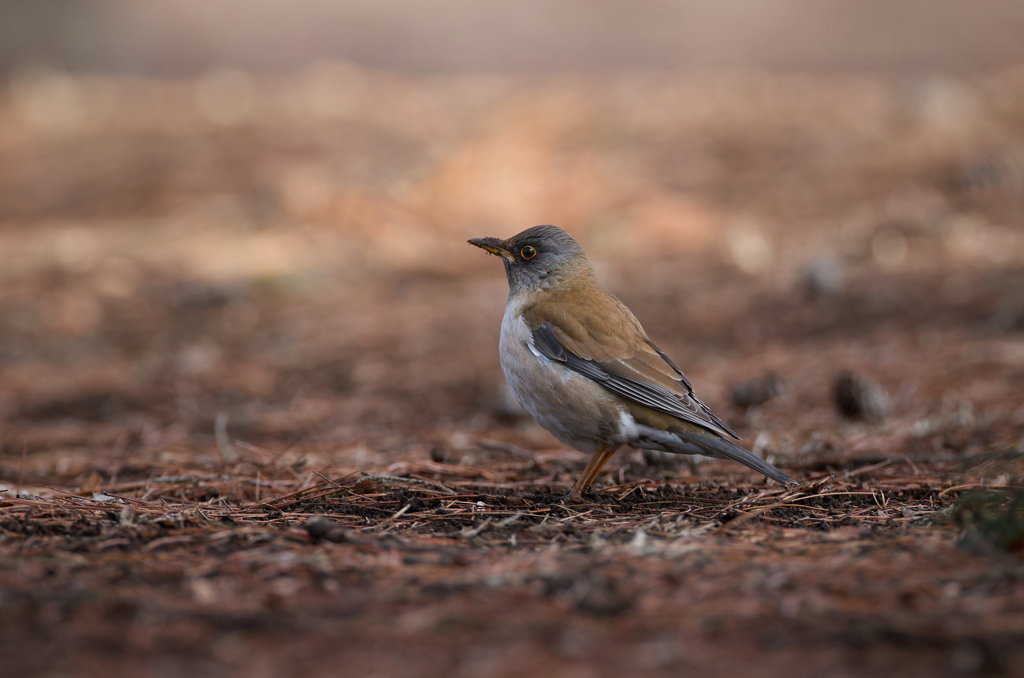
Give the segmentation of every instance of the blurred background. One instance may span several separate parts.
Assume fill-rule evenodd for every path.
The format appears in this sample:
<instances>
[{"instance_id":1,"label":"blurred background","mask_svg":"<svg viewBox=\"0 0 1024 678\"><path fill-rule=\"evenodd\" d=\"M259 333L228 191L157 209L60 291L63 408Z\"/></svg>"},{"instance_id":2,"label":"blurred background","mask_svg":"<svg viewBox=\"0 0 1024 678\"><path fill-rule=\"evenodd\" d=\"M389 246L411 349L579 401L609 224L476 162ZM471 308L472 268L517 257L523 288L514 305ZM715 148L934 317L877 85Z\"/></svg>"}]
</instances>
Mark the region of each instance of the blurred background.
<instances>
[{"instance_id":1,"label":"blurred background","mask_svg":"<svg viewBox=\"0 0 1024 678\"><path fill-rule=\"evenodd\" d=\"M280 0L230 0L134 3L129 0L90 0L74 3L46 0L31 3L3 2L0 55L5 68L35 60L55 60L74 70L171 77L194 76L211 67L228 65L256 72L286 72L319 59L344 59L369 67L420 73L536 72L568 71L600 73L620 69L728 67L813 70L970 71L1016 63L1024 54L1019 36L1024 26L1024 11L1012 0L979 0L969 8L953 0L867 0L852 7L838 0L744 0L727 4L661 0L613 1L592 5L572 0L483 3L461 0L361 2L357 0L309 0L299 8Z\"/></svg>"},{"instance_id":2,"label":"blurred background","mask_svg":"<svg viewBox=\"0 0 1024 678\"><path fill-rule=\"evenodd\" d=\"M959 449L1021 427L1024 373L1024 5L1008 1L808 2L529 2L507 3L318 0L300 5L268 0L147 2L85 0L78 2L0 2L0 474L6 480L67 482L130 472L135 459L215 458L214 418L225 412L233 435L278 448L297 444L312 459L368 464L436 452L456 455L479 430L533 449L558 445L519 413L505 390L495 351L506 286L499 263L465 244L466 237L512 234L540 222L561 225L581 240L609 287L633 308L653 338L681 363L707 402L779 460L816 452L824 439L851 435L831 406L832 381L842 369L865 375L889 394L889 443L900 450L947 451L942 417L960 416ZM787 386L750 400L732 387L768 374Z\"/></svg>"},{"instance_id":3,"label":"blurred background","mask_svg":"<svg viewBox=\"0 0 1024 678\"><path fill-rule=\"evenodd\" d=\"M1024 5L1018 0L845 0L623 1L317 0L0 0L0 608L0 655L16 675L264 676L405 675L739 675L997 675L1021 659L1021 573L1005 551L1021 551L1020 499L1004 521L963 508L961 490L1020 486L1024 450ZM464 242L473 236L507 236L544 222L562 226L579 239L605 282L687 374L706 403L745 438L743 444L806 483L789 497L737 463L674 464L623 450L582 505L561 499L586 461L525 418L504 383L496 349L507 287L500 262ZM1001 540L976 543L1002 560L973 557L954 545L963 520L983 521ZM328 513L352 530L318 545L306 519Z\"/></svg>"}]
</instances>

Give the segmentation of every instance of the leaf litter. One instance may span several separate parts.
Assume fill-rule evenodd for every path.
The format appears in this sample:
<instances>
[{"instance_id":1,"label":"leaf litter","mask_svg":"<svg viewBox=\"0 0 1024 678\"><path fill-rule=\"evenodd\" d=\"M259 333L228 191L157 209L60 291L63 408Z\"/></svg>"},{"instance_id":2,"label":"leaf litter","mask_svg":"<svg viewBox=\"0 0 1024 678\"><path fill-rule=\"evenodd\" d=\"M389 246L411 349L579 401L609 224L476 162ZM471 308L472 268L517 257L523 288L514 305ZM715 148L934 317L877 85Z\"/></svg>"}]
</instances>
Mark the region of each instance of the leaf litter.
<instances>
[{"instance_id":1,"label":"leaf litter","mask_svg":"<svg viewBox=\"0 0 1024 678\"><path fill-rule=\"evenodd\" d=\"M109 79L103 90L120 104L78 131L36 129L0 101L8 129L0 180L0 656L11 675L508 675L990 675L1019 673L1024 663L1024 569L1021 553L1024 236L1020 231L1019 137L1024 116L1016 71L961 82L975 115L940 128L916 117L903 88L882 78L761 74L598 79L592 82L436 79L368 72L348 118L302 110L302 77L253 78L254 115L243 127L204 123L191 109L190 82ZM762 454L802 482L785 489L732 464L620 452L582 502L565 500L585 458L559 446L509 403L495 355L505 287L500 272L465 246L465 237L516 233L523 201L505 195L533 195L531 207L575 233L653 338L682 365L704 399ZM678 116L649 115L634 104L638 95L668 102ZM622 181L622 164L642 168L643 181Z\"/></svg>"}]
</instances>

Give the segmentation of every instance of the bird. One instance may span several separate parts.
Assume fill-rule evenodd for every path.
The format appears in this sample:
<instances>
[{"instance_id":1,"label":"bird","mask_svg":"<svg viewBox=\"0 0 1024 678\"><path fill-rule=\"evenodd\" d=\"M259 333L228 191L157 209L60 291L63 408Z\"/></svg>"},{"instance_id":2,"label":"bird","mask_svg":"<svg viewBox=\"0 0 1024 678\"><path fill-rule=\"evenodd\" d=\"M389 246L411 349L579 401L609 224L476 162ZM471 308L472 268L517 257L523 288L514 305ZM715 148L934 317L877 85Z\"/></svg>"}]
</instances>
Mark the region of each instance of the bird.
<instances>
[{"instance_id":1,"label":"bird","mask_svg":"<svg viewBox=\"0 0 1024 678\"><path fill-rule=\"evenodd\" d=\"M509 289L499 340L499 357L504 374L519 403L536 422L564 444L592 456L569 494L571 500L579 500L614 453L622 446L727 459L739 462L784 485L797 483L793 478L734 443L740 437L698 398L684 372L647 335L633 313L600 283L583 249L570 234L555 225L531 227L505 240L493 237L472 238L467 242L503 259Z\"/></svg>"}]
</instances>

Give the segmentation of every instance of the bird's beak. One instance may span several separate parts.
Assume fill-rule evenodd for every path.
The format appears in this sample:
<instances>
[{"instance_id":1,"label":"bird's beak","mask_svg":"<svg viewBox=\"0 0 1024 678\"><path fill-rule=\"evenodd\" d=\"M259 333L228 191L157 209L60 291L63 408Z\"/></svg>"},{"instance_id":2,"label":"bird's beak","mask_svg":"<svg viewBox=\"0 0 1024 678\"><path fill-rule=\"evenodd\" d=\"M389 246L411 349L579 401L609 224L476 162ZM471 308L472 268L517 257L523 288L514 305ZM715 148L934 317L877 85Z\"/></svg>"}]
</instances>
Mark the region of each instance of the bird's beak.
<instances>
[{"instance_id":1,"label":"bird's beak","mask_svg":"<svg viewBox=\"0 0 1024 678\"><path fill-rule=\"evenodd\" d=\"M515 263L515 258L512 253L503 247L504 242L494 237L486 237L484 238L476 238L468 240L469 243L487 251L489 253L503 257L507 261L511 263Z\"/></svg>"}]
</instances>

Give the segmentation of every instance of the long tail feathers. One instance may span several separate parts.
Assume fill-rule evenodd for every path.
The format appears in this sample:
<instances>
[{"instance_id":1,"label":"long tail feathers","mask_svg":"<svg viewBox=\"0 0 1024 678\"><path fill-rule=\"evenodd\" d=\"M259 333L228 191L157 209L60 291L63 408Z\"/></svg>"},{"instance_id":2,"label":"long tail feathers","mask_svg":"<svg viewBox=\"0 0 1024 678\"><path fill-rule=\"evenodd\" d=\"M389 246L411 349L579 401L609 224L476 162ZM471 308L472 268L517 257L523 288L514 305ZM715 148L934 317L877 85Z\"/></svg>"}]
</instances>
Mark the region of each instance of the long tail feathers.
<instances>
[{"instance_id":1,"label":"long tail feathers","mask_svg":"<svg viewBox=\"0 0 1024 678\"><path fill-rule=\"evenodd\" d=\"M692 433L688 433L679 436L705 451L710 456L732 460L745 465L782 484L798 484L795 480L780 470L730 441L720 438Z\"/></svg>"}]
</instances>

